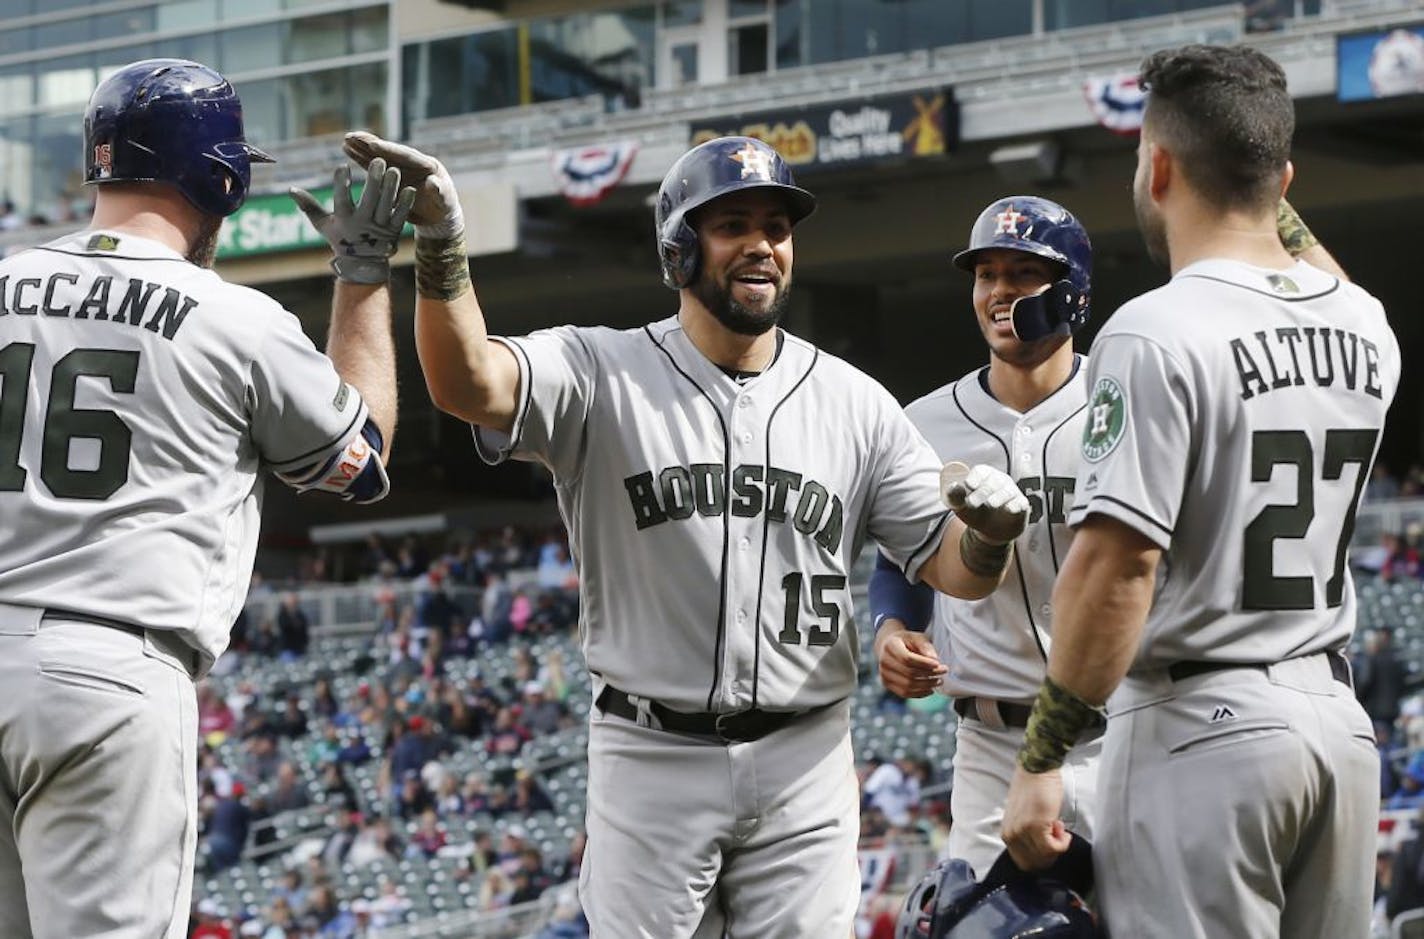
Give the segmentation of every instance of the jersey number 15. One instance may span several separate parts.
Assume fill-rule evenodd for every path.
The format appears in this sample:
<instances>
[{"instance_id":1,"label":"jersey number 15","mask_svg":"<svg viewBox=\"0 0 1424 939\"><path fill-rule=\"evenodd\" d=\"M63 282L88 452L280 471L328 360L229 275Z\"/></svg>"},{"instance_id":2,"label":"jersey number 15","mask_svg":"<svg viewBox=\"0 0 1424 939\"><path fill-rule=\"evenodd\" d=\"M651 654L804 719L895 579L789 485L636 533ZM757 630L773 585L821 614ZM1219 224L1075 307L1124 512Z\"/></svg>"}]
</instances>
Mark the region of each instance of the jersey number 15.
<instances>
[{"instance_id":1,"label":"jersey number 15","mask_svg":"<svg viewBox=\"0 0 1424 939\"><path fill-rule=\"evenodd\" d=\"M128 425L113 411L75 408L78 379L84 376L107 379L114 393L133 394L140 357L138 350L75 349L62 357L53 367L41 441L40 479L56 498L105 500L125 484L128 478L132 432ZM12 342L0 350L0 492L24 490L28 471L19 462L27 405L31 370L35 347L30 343ZM91 469L70 468L70 443L76 439L94 439L99 445L98 465Z\"/></svg>"},{"instance_id":2,"label":"jersey number 15","mask_svg":"<svg viewBox=\"0 0 1424 939\"><path fill-rule=\"evenodd\" d=\"M1274 542L1279 538L1304 539L1315 517L1315 460L1311 440L1303 430L1255 431L1252 436L1251 469L1253 482L1270 482L1276 465L1293 465L1297 471L1296 500L1293 504L1268 505L1247 525L1244 535L1242 608L1246 610L1309 610L1315 606L1315 582L1311 576L1277 576L1274 571ZM1326 607L1337 607L1342 603L1347 549L1353 533L1360 493L1366 481L1379 433L1378 429L1334 429L1326 431L1321 480L1332 481L1341 479L1346 464L1358 464L1354 489L1336 534L1337 540L1332 576L1325 586Z\"/></svg>"}]
</instances>

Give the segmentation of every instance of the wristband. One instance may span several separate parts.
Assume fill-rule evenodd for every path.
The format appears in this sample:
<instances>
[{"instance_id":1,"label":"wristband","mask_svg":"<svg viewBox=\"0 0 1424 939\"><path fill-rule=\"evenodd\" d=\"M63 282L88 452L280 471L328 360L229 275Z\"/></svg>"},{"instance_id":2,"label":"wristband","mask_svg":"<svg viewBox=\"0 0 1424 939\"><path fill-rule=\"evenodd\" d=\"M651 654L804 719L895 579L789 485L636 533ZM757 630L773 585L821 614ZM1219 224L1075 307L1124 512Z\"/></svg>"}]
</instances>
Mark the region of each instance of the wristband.
<instances>
[{"instance_id":1,"label":"wristband","mask_svg":"<svg viewBox=\"0 0 1424 939\"><path fill-rule=\"evenodd\" d=\"M1012 542L997 544L986 541L972 528L966 527L959 544L961 559L967 569L974 575L984 577L995 577L1001 574L1006 568L1012 548Z\"/></svg>"},{"instance_id":2,"label":"wristband","mask_svg":"<svg viewBox=\"0 0 1424 939\"><path fill-rule=\"evenodd\" d=\"M415 280L418 295L429 299L452 301L472 288L464 236L461 230L451 238L441 239L424 238L417 234L415 256Z\"/></svg>"},{"instance_id":3,"label":"wristband","mask_svg":"<svg viewBox=\"0 0 1424 939\"><path fill-rule=\"evenodd\" d=\"M1038 774L1059 768L1083 731L1106 719L1104 709L1092 706L1072 692L1056 683L1051 677L1045 676L1029 718L1022 747L1018 756L1018 764L1029 773Z\"/></svg>"}]
</instances>

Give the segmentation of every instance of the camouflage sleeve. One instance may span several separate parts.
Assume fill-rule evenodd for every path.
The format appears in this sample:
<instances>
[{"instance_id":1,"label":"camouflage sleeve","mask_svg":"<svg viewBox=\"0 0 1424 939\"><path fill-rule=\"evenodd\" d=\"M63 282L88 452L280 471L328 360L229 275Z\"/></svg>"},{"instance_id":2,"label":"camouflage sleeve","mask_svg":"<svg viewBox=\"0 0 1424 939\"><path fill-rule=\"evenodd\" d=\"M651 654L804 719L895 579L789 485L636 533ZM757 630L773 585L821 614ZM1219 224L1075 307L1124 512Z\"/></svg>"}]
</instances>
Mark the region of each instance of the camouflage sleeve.
<instances>
[{"instance_id":1,"label":"camouflage sleeve","mask_svg":"<svg viewBox=\"0 0 1424 939\"><path fill-rule=\"evenodd\" d=\"M1278 234L1283 245L1292 257L1297 257L1310 248L1319 244L1318 240L1306 225L1296 211L1287 200L1282 199L1278 205L1277 226Z\"/></svg>"},{"instance_id":2,"label":"camouflage sleeve","mask_svg":"<svg viewBox=\"0 0 1424 939\"><path fill-rule=\"evenodd\" d=\"M1060 767L1082 732L1105 720L1104 710L1093 706L1045 676L1032 710L1026 730L1025 740L1018 757L1019 764L1029 773L1038 774Z\"/></svg>"}]
</instances>

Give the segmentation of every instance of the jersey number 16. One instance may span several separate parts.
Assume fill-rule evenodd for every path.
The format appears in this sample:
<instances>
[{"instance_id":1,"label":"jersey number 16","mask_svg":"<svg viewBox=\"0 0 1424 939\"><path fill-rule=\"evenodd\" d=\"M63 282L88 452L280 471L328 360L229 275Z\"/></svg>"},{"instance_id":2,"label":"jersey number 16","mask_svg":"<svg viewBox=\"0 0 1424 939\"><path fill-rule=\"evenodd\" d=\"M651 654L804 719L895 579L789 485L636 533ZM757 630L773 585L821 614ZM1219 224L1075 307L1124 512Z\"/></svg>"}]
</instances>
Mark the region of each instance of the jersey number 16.
<instances>
[{"instance_id":1,"label":"jersey number 16","mask_svg":"<svg viewBox=\"0 0 1424 939\"><path fill-rule=\"evenodd\" d=\"M76 349L63 356L53 367L41 443L40 478L55 498L105 500L125 484L128 478L132 432L127 424L115 412L75 408L78 379L85 376L106 379L114 393L131 394L135 388L140 352L131 350ZM11 342L0 351L0 492L24 490L28 471L19 462L28 398L28 390L35 347L32 343ZM96 439L100 448L96 467L76 470L70 466L71 440Z\"/></svg>"}]
</instances>

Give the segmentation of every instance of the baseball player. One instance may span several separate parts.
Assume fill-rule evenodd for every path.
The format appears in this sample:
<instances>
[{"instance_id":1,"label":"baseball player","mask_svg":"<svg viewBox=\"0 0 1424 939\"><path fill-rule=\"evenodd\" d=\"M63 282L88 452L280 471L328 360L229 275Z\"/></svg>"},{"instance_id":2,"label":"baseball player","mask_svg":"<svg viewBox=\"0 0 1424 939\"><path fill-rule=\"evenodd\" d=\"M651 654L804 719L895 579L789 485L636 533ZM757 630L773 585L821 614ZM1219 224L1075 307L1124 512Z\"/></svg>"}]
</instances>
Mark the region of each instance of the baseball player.
<instances>
[{"instance_id":1,"label":"baseball player","mask_svg":"<svg viewBox=\"0 0 1424 939\"><path fill-rule=\"evenodd\" d=\"M359 205L351 202L349 173L338 173L335 213L313 212L338 251L336 300L326 358L314 349L293 315L262 294L225 283L210 270L219 225L246 199L250 163L271 159L244 141L239 97L221 75L195 62L145 60L119 69L96 88L85 116L86 179L97 186L92 228L0 261L0 680L0 934L10 939L154 939L186 936L196 835L196 680L223 650L244 596L256 544L264 467L296 487L369 503L388 488L383 462L394 428L396 398L386 265L415 193L398 196L399 172L373 164Z\"/></svg>"},{"instance_id":2,"label":"baseball player","mask_svg":"<svg viewBox=\"0 0 1424 939\"><path fill-rule=\"evenodd\" d=\"M772 147L747 137L718 138L690 150L673 165L659 190L656 229L665 283L679 291L678 314L632 331L563 327L491 342L467 276L460 211L448 175L435 159L358 133L348 137L348 154L359 163L381 156L422 184L417 204L417 341L431 395L438 406L475 424L477 449L486 460L535 459L550 467L583 587L580 632L594 687L589 750L588 839L580 893L594 936L681 939L692 935L771 938L850 935L858 894L858 794L849 736L848 698L856 686L856 645L848 580L853 560L867 534L911 577L971 598L996 588L1027 515L1027 501L1002 471L977 466L953 486L958 513L946 517L936 481L942 464L885 390L862 372L777 328L792 275L792 230L816 205Z\"/></svg>"},{"instance_id":3,"label":"baseball player","mask_svg":"<svg viewBox=\"0 0 1424 939\"><path fill-rule=\"evenodd\" d=\"M1113 694L1101 765L1095 858L1100 900L1112 935L1212 939L1285 936L1364 937L1369 932L1380 772L1371 723L1353 695L1344 650L1355 625L1355 594L1345 559L1352 523L1400 374L1399 348L1379 302L1358 287L1289 254L1278 235L1277 206L1291 177L1292 102L1281 67L1253 48L1189 46L1148 56L1140 78L1149 91L1133 197L1149 252L1171 267L1171 281L1121 307L1095 342L1089 374L1090 396L1074 508L1075 539L1054 590L1055 639L1009 796L1004 825L1005 844L1021 866L1040 867L1063 845L1059 769L1078 732Z\"/></svg>"},{"instance_id":4,"label":"baseball player","mask_svg":"<svg viewBox=\"0 0 1424 939\"><path fill-rule=\"evenodd\" d=\"M1050 601L1054 578L1072 540L1065 519L1072 504L1086 404L1085 359L1073 353L1072 331L1087 321L1091 288L1091 247L1086 231L1070 212L1055 202L1031 196L1012 196L991 203L972 225L968 247L954 256L954 265L973 274L973 310L990 352L990 363L912 403L905 413L941 456L995 465L1013 476L1032 504L1028 526L1016 541L1013 562L1003 587L985 600L959 600L910 583L883 555L872 578L870 597L881 678L887 689L906 697L927 696L933 683L954 700L957 722L948 856L965 860L983 876L1004 849L999 835L1003 805L1033 698L1044 675L1053 613ZM1090 838L1094 771L1100 746L1096 738L1075 749L1064 769L1064 824ZM929 638L925 634L930 602L936 603Z\"/></svg>"}]
</instances>

